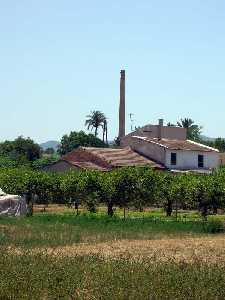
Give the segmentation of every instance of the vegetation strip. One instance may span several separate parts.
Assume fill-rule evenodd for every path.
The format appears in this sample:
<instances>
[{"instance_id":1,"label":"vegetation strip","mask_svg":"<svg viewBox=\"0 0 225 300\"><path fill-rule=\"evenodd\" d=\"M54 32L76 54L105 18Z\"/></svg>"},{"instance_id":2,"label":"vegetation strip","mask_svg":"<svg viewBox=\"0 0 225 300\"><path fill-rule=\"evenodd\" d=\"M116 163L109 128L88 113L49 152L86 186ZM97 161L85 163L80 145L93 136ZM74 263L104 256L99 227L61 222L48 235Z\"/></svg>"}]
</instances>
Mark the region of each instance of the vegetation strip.
<instances>
[{"instance_id":1,"label":"vegetation strip","mask_svg":"<svg viewBox=\"0 0 225 300\"><path fill-rule=\"evenodd\" d=\"M164 208L168 217L174 212L177 220L179 209L187 210L194 209L199 211L205 220L209 214L217 214L219 209L224 209L225 205L225 173L224 168L210 175L195 175L191 174L177 175L172 175L171 173L154 171L150 168L141 167L139 168L124 168L115 170L111 172L87 171L82 172L74 171L62 174L39 172L26 169L4 169L0 170L0 187L7 193L13 194L26 195L27 200L31 205L34 201L37 203L65 203L69 206L74 206L78 215L80 205L87 207L90 212L96 212L100 205L106 205L108 215L112 217L116 206L122 207L124 211L123 217L126 218L126 209L132 207L140 211L147 207L151 206Z\"/></svg>"}]
</instances>

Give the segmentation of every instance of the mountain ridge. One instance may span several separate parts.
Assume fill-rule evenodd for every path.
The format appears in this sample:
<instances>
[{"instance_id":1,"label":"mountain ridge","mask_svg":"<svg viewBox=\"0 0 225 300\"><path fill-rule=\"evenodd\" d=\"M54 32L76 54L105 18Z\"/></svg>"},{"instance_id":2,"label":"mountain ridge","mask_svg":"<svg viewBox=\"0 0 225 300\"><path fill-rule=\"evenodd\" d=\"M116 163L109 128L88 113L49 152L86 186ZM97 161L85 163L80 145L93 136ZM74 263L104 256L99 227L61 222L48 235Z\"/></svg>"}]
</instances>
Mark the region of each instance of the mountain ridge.
<instances>
[{"instance_id":1,"label":"mountain ridge","mask_svg":"<svg viewBox=\"0 0 225 300\"><path fill-rule=\"evenodd\" d=\"M52 148L56 151L57 150L60 143L58 141L52 140L51 140L44 142L39 144L39 145L44 151L49 148Z\"/></svg>"}]
</instances>

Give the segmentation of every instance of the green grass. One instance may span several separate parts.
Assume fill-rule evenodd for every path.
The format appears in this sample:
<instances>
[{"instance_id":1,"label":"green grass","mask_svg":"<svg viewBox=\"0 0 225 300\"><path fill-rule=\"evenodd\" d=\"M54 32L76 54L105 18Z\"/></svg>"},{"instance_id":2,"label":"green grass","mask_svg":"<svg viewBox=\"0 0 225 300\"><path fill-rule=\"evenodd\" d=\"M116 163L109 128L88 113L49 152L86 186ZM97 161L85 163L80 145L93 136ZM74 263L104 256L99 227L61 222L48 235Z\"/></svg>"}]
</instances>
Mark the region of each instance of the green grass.
<instances>
[{"instance_id":1,"label":"green grass","mask_svg":"<svg viewBox=\"0 0 225 300\"><path fill-rule=\"evenodd\" d=\"M208 236L215 223L209 222L205 223L200 219L194 217L194 212L182 221L177 221L173 218L167 218L163 216L162 211L147 212L143 217L143 213L134 214L131 210L124 221L121 217L121 211L113 218L108 217L100 210L96 215L85 212L78 216L72 213L40 213L28 218L12 218L0 217L0 299L97 299L181 299L225 299L225 263L205 263L201 260L197 260L189 264L185 262L179 262L169 257L169 261L165 262L160 260L143 258L139 260L132 259L132 254L122 258L118 256L105 258L88 254L84 256L53 256L47 253L47 248L77 244L86 242L90 248L99 242L122 240L131 240L160 239ZM35 248L42 248L41 252L35 252ZM21 252L15 252L19 248Z\"/></svg>"},{"instance_id":2,"label":"green grass","mask_svg":"<svg viewBox=\"0 0 225 300\"><path fill-rule=\"evenodd\" d=\"M58 258L41 255L32 255L28 253L20 257L7 254L3 251L0 258L0 299L113 299L117 300L124 299L196 299L225 299L225 265L207 265L196 262L196 264L176 263L172 262L166 263L157 263L150 261L135 262L130 260L103 260L96 256L82 256L71 258Z\"/></svg>"},{"instance_id":3,"label":"green grass","mask_svg":"<svg viewBox=\"0 0 225 300\"><path fill-rule=\"evenodd\" d=\"M198 235L210 232L210 223L204 223L199 221L177 222L173 219L159 219L154 217L136 218L128 218L124 220L118 217L111 218L101 214L90 214L77 216L73 214L37 214L29 218L10 218L0 217L0 245L9 245L23 247L43 247L65 245L69 245L74 243L85 242L93 243L113 240L126 239L156 239L166 237L178 237L190 235Z\"/></svg>"}]
</instances>

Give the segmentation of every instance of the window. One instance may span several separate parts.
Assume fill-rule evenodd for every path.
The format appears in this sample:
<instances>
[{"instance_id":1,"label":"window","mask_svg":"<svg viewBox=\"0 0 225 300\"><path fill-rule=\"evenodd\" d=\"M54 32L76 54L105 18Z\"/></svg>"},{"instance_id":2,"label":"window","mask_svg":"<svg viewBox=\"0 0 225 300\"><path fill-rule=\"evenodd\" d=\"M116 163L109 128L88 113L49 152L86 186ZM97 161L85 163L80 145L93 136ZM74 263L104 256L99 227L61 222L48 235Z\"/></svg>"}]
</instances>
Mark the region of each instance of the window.
<instances>
[{"instance_id":1,"label":"window","mask_svg":"<svg viewBox=\"0 0 225 300\"><path fill-rule=\"evenodd\" d=\"M171 153L171 165L176 165L177 163L177 154L175 153Z\"/></svg>"},{"instance_id":2,"label":"window","mask_svg":"<svg viewBox=\"0 0 225 300\"><path fill-rule=\"evenodd\" d=\"M204 166L204 156L202 155L198 155L198 166L199 168L203 168Z\"/></svg>"}]
</instances>

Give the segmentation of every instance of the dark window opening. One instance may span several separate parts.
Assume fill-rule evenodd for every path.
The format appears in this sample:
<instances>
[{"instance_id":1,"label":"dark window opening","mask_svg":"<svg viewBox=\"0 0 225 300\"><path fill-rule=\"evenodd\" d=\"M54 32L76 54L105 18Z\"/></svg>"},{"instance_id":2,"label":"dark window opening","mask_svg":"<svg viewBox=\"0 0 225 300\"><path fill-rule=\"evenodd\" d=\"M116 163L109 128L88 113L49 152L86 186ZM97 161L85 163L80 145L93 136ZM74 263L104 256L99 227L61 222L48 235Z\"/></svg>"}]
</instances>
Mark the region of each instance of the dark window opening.
<instances>
[{"instance_id":1,"label":"dark window opening","mask_svg":"<svg viewBox=\"0 0 225 300\"><path fill-rule=\"evenodd\" d=\"M175 153L171 153L171 165L176 165L177 163L177 154Z\"/></svg>"},{"instance_id":2,"label":"dark window opening","mask_svg":"<svg viewBox=\"0 0 225 300\"><path fill-rule=\"evenodd\" d=\"M198 166L199 168L203 168L204 166L204 156L202 155L198 155Z\"/></svg>"}]
</instances>

